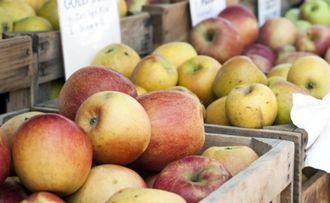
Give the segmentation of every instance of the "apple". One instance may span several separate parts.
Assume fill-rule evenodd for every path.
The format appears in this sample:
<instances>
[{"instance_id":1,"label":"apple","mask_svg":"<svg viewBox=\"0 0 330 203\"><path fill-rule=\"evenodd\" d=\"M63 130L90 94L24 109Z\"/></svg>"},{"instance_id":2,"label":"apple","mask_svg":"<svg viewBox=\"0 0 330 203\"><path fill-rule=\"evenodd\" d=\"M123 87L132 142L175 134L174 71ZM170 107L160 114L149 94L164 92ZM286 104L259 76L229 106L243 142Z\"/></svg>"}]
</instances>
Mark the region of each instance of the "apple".
<instances>
[{"instance_id":1,"label":"apple","mask_svg":"<svg viewBox=\"0 0 330 203\"><path fill-rule=\"evenodd\" d=\"M324 58L330 65L330 47L329 47L326 52Z\"/></svg>"},{"instance_id":2,"label":"apple","mask_svg":"<svg viewBox=\"0 0 330 203\"><path fill-rule=\"evenodd\" d=\"M95 162L100 163L126 165L137 159L146 149L150 141L151 133L151 125L148 115L141 104L134 98L124 93L113 91L102 91L87 98L81 105L77 112L75 121L85 132L92 142L93 148L93 158Z\"/></svg>"},{"instance_id":3,"label":"apple","mask_svg":"<svg viewBox=\"0 0 330 203\"><path fill-rule=\"evenodd\" d=\"M67 198L65 202L72 203L89 203L106 202L112 195L118 191L125 188L145 188L146 184L140 175L133 170L129 168L123 166L112 164L105 164L103 165L94 166L91 170L86 181L80 189L75 193Z\"/></svg>"},{"instance_id":4,"label":"apple","mask_svg":"<svg viewBox=\"0 0 330 203\"><path fill-rule=\"evenodd\" d=\"M322 25L312 25L312 26L305 30L305 32L300 33L297 37L296 44L297 50L300 51L311 52L320 56L323 56L330 45L330 29L328 26Z\"/></svg>"},{"instance_id":5,"label":"apple","mask_svg":"<svg viewBox=\"0 0 330 203\"><path fill-rule=\"evenodd\" d=\"M220 162L228 171L232 176L234 176L247 167L254 161L258 159L258 154L251 148L247 146L241 145L237 145L239 146L216 146L210 147L203 151L202 156L206 156L207 157L212 158Z\"/></svg>"},{"instance_id":6,"label":"apple","mask_svg":"<svg viewBox=\"0 0 330 203\"><path fill-rule=\"evenodd\" d=\"M313 96L319 99L323 98L326 94L330 92L330 66L325 60L318 56L305 56L295 61L290 69L288 73L287 80L305 89Z\"/></svg>"},{"instance_id":7,"label":"apple","mask_svg":"<svg viewBox=\"0 0 330 203\"><path fill-rule=\"evenodd\" d=\"M218 72L213 84L213 90L216 96L219 98L227 95L236 85L255 82L260 83L267 84L267 78L265 74L253 63L251 59L245 56L235 56L222 65L221 69Z\"/></svg>"},{"instance_id":8,"label":"apple","mask_svg":"<svg viewBox=\"0 0 330 203\"><path fill-rule=\"evenodd\" d=\"M247 128L262 128L266 126L272 125L275 120L277 113L277 103L275 95L269 87L263 84L257 83L249 83L245 84L239 85L230 91L227 97L225 107L226 105L226 114L231 124L235 126Z\"/></svg>"},{"instance_id":9,"label":"apple","mask_svg":"<svg viewBox=\"0 0 330 203\"><path fill-rule=\"evenodd\" d=\"M215 100L216 96L214 94L212 90L212 85L218 71L221 67L220 63L211 57L199 55L188 60L179 66L178 71L179 78L178 83L179 85L187 88L197 95L202 102L206 106Z\"/></svg>"},{"instance_id":10,"label":"apple","mask_svg":"<svg viewBox=\"0 0 330 203\"><path fill-rule=\"evenodd\" d=\"M313 25L309 22L305 20L298 20L295 22L294 23L297 28L299 32L303 32L308 29L308 28L312 26Z\"/></svg>"},{"instance_id":11,"label":"apple","mask_svg":"<svg viewBox=\"0 0 330 203\"><path fill-rule=\"evenodd\" d=\"M42 17L36 16L30 16L15 22L14 24L13 31L16 32L26 32L49 31L53 30L52 26L48 20Z\"/></svg>"},{"instance_id":12,"label":"apple","mask_svg":"<svg viewBox=\"0 0 330 203\"><path fill-rule=\"evenodd\" d=\"M143 6L148 4L148 0L126 0L127 5L128 9L128 10L130 13L134 13L141 12L143 7Z\"/></svg>"},{"instance_id":13,"label":"apple","mask_svg":"<svg viewBox=\"0 0 330 203\"><path fill-rule=\"evenodd\" d=\"M33 11L38 11L46 1L47 0L25 0L25 2L26 2L35 10Z\"/></svg>"},{"instance_id":14,"label":"apple","mask_svg":"<svg viewBox=\"0 0 330 203\"><path fill-rule=\"evenodd\" d=\"M271 71L271 70L273 66L273 64L266 58L260 55L255 54L251 55L245 55L250 58L253 62L262 72L266 74Z\"/></svg>"},{"instance_id":15,"label":"apple","mask_svg":"<svg viewBox=\"0 0 330 203\"><path fill-rule=\"evenodd\" d=\"M308 56L312 56L316 55L310 52L295 51L293 52L279 56L278 57L277 62L276 60L276 64L279 64L288 63L292 64L297 60L303 57Z\"/></svg>"},{"instance_id":16,"label":"apple","mask_svg":"<svg viewBox=\"0 0 330 203\"><path fill-rule=\"evenodd\" d=\"M291 63L281 63L283 64L279 64L273 67L271 71L267 74L268 78L274 77L277 76L284 78L286 81L288 73L292 65Z\"/></svg>"},{"instance_id":17,"label":"apple","mask_svg":"<svg viewBox=\"0 0 330 203\"><path fill-rule=\"evenodd\" d=\"M219 187L224 183L231 178L230 174L224 166L218 161L214 159L203 156L197 155L190 155L177 160L170 163L162 170L157 178L154 183L154 188L176 193L180 195L189 203L193 203L198 202L204 198Z\"/></svg>"},{"instance_id":18,"label":"apple","mask_svg":"<svg viewBox=\"0 0 330 203\"><path fill-rule=\"evenodd\" d=\"M105 202L108 203L156 203L154 202L161 203L186 203L186 202L180 195L170 192L158 189L142 188L126 188L117 192L113 195Z\"/></svg>"},{"instance_id":19,"label":"apple","mask_svg":"<svg viewBox=\"0 0 330 203\"><path fill-rule=\"evenodd\" d=\"M210 18L201 22L195 26L192 30L190 39L191 43L196 49L198 54L202 55L206 55L212 57L217 60L221 63L223 63L230 58L237 55L241 54L243 47L243 41L238 31L230 21L220 17L215 18Z\"/></svg>"},{"instance_id":20,"label":"apple","mask_svg":"<svg viewBox=\"0 0 330 203\"><path fill-rule=\"evenodd\" d=\"M206 118L205 122L208 123L212 124L225 125L230 125L228 118L227 119L225 108L226 96L224 96L212 102L211 104L207 106L206 111Z\"/></svg>"},{"instance_id":21,"label":"apple","mask_svg":"<svg viewBox=\"0 0 330 203\"><path fill-rule=\"evenodd\" d=\"M155 175L151 175L145 179L146 184L148 188L153 188L154 181L155 181L158 176L158 174L153 174Z\"/></svg>"},{"instance_id":22,"label":"apple","mask_svg":"<svg viewBox=\"0 0 330 203\"><path fill-rule=\"evenodd\" d=\"M79 126L72 121L58 114L44 114L34 116L22 124L16 132L13 147L13 160L16 173L24 185L31 191L46 191L53 192L60 195L67 195L72 193L79 189L86 179L90 170L92 162L92 146L90 140Z\"/></svg>"},{"instance_id":23,"label":"apple","mask_svg":"<svg viewBox=\"0 0 330 203\"><path fill-rule=\"evenodd\" d=\"M59 113L73 120L75 119L76 113L80 105L90 96L95 93L102 91L117 91L125 93L136 98L137 94L134 84L130 80L119 73L113 70L101 67L92 66L88 66L78 70L71 75L66 81L63 86L60 92L58 103L59 103Z\"/></svg>"},{"instance_id":24,"label":"apple","mask_svg":"<svg viewBox=\"0 0 330 203\"><path fill-rule=\"evenodd\" d=\"M148 113L151 123L151 139L146 151L137 159L136 164L146 170L155 172L159 171L169 163L185 156L198 153L204 144L205 138L203 115L200 102L196 97L186 93L172 90L164 90L160 91L155 91L139 96L137 99L142 105Z\"/></svg>"},{"instance_id":25,"label":"apple","mask_svg":"<svg viewBox=\"0 0 330 203\"><path fill-rule=\"evenodd\" d=\"M3 8L0 7L0 39L2 39L2 33L7 32L11 32L13 29L13 22L11 18L6 12Z\"/></svg>"},{"instance_id":26,"label":"apple","mask_svg":"<svg viewBox=\"0 0 330 203\"><path fill-rule=\"evenodd\" d=\"M8 177L4 183L0 184L0 202L3 203L19 203L24 199L26 195L24 189L14 177Z\"/></svg>"},{"instance_id":27,"label":"apple","mask_svg":"<svg viewBox=\"0 0 330 203\"><path fill-rule=\"evenodd\" d=\"M313 24L319 24L330 25L330 8L326 2L324 1L315 0L311 0L303 3L301 7L300 6L301 13L300 15L302 19L304 19L312 23Z\"/></svg>"},{"instance_id":28,"label":"apple","mask_svg":"<svg viewBox=\"0 0 330 203\"><path fill-rule=\"evenodd\" d=\"M119 8L119 13L120 17L124 17L127 16L128 8L127 9L127 4L125 0L119 0L118 2L119 6L118 4Z\"/></svg>"},{"instance_id":29,"label":"apple","mask_svg":"<svg viewBox=\"0 0 330 203\"><path fill-rule=\"evenodd\" d=\"M142 87L137 85L136 85L135 86L137 93L137 95L142 95L143 94L148 92Z\"/></svg>"},{"instance_id":30,"label":"apple","mask_svg":"<svg viewBox=\"0 0 330 203\"><path fill-rule=\"evenodd\" d=\"M46 19L50 22L54 30L58 30L60 29L59 24L59 17L58 13L57 0L47 0L37 12L37 15Z\"/></svg>"},{"instance_id":31,"label":"apple","mask_svg":"<svg viewBox=\"0 0 330 203\"><path fill-rule=\"evenodd\" d=\"M286 78L279 76L271 76L273 77L269 77L267 80L267 86L269 87L273 84L278 82L279 81L286 81Z\"/></svg>"},{"instance_id":32,"label":"apple","mask_svg":"<svg viewBox=\"0 0 330 203\"><path fill-rule=\"evenodd\" d=\"M96 55L93 60L92 65L98 65L107 67L117 71L125 76L129 78L132 72L135 67L139 62L141 59L137 52L133 49L125 44L121 43L113 43L106 46L99 51Z\"/></svg>"},{"instance_id":33,"label":"apple","mask_svg":"<svg viewBox=\"0 0 330 203\"><path fill-rule=\"evenodd\" d=\"M24 1L0 1L0 9L1 7L3 12L4 10L6 14L11 18L13 22L15 22L22 19L30 16L34 16L36 15L34 10L33 9L29 4Z\"/></svg>"},{"instance_id":34,"label":"apple","mask_svg":"<svg viewBox=\"0 0 330 203\"><path fill-rule=\"evenodd\" d=\"M152 54L145 57L140 61L134 69L132 73L130 78L133 83L137 85L142 87L148 91L163 90L176 85L178 80L178 73L176 67L171 63L164 58L156 54Z\"/></svg>"},{"instance_id":35,"label":"apple","mask_svg":"<svg viewBox=\"0 0 330 203\"><path fill-rule=\"evenodd\" d=\"M298 32L296 27L295 26L291 21L286 18L282 17L277 17L275 18L270 18L264 23L260 29L259 40L259 42L269 47L274 50L282 46L295 43L296 37Z\"/></svg>"},{"instance_id":36,"label":"apple","mask_svg":"<svg viewBox=\"0 0 330 203\"><path fill-rule=\"evenodd\" d=\"M244 55L250 56L253 55L257 55L261 56L265 58L269 61L269 63L273 65L275 63L276 57L277 57L275 52L267 46L259 43L255 43L250 45L246 47L245 47L242 53Z\"/></svg>"},{"instance_id":37,"label":"apple","mask_svg":"<svg viewBox=\"0 0 330 203\"><path fill-rule=\"evenodd\" d=\"M300 18L300 9L298 8L292 8L288 9L285 13L284 16L292 22L294 23L295 22L299 20Z\"/></svg>"},{"instance_id":38,"label":"apple","mask_svg":"<svg viewBox=\"0 0 330 203\"><path fill-rule=\"evenodd\" d=\"M65 203L62 199L55 195L51 193L47 192L37 192L32 194L22 201L21 203Z\"/></svg>"},{"instance_id":39,"label":"apple","mask_svg":"<svg viewBox=\"0 0 330 203\"><path fill-rule=\"evenodd\" d=\"M243 42L243 46L245 46L249 45L253 43L257 40L259 33L259 27L257 19L254 13L246 7L242 6L244 5L232 5L228 6L220 12L218 16L226 19L232 23L237 29L238 30Z\"/></svg>"},{"instance_id":40,"label":"apple","mask_svg":"<svg viewBox=\"0 0 330 203\"><path fill-rule=\"evenodd\" d=\"M171 63L177 68L183 63L188 60L198 55L196 51L192 45L186 42L168 42L156 48L153 52L153 54L159 55L163 57Z\"/></svg>"},{"instance_id":41,"label":"apple","mask_svg":"<svg viewBox=\"0 0 330 203\"><path fill-rule=\"evenodd\" d=\"M290 115L292 107L292 94L294 93L298 93L302 94L309 95L308 91L303 88L296 85L290 82L286 81L282 80L284 81L279 81L275 82L269 86L274 93L276 97L278 106L278 110L276 118L274 124L278 125L283 124L292 124L291 116Z\"/></svg>"},{"instance_id":42,"label":"apple","mask_svg":"<svg viewBox=\"0 0 330 203\"><path fill-rule=\"evenodd\" d=\"M4 133L2 128L0 128L0 164L1 162L0 169L0 184L3 183L8 176L9 175L10 167L11 162L10 149L7 139L7 138Z\"/></svg>"}]
</instances>

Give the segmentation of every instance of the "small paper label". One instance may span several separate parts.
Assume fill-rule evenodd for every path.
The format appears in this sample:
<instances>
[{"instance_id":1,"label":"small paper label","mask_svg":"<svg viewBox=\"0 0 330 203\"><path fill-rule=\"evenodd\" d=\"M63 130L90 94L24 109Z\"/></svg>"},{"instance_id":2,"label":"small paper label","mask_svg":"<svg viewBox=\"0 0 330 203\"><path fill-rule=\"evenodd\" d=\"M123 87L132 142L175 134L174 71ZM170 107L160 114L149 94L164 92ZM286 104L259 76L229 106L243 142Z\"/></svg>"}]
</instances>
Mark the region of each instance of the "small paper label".
<instances>
[{"instance_id":1,"label":"small paper label","mask_svg":"<svg viewBox=\"0 0 330 203\"><path fill-rule=\"evenodd\" d=\"M62 46L64 62L65 74L66 80L74 72L79 69L88 65L90 65L97 52L105 46L111 43L119 43L121 40L120 23L118 7L118 0L59 0L58 3L60 22Z\"/></svg>"},{"instance_id":2,"label":"small paper label","mask_svg":"<svg viewBox=\"0 0 330 203\"><path fill-rule=\"evenodd\" d=\"M258 0L258 9L257 13L258 17L258 21L260 26L264 24L267 19L281 16L281 0Z\"/></svg>"},{"instance_id":3,"label":"small paper label","mask_svg":"<svg viewBox=\"0 0 330 203\"><path fill-rule=\"evenodd\" d=\"M190 0L189 2L190 8L190 12L193 26L197 25L198 23L209 18L216 17L226 6L226 1L224 0Z\"/></svg>"}]
</instances>

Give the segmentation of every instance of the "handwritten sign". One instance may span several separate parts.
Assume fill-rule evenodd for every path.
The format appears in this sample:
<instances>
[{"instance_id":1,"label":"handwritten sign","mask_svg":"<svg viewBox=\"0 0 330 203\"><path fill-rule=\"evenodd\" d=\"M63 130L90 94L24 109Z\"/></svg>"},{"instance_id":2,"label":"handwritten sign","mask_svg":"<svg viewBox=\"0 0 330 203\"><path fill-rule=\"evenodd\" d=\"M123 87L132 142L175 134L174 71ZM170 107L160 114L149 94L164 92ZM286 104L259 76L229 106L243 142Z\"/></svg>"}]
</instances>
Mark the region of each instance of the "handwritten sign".
<instances>
[{"instance_id":1,"label":"handwritten sign","mask_svg":"<svg viewBox=\"0 0 330 203\"><path fill-rule=\"evenodd\" d=\"M94 57L99 50L110 43L121 42L120 33L120 29L118 5L117 0L58 0L58 4L61 33L62 46L64 61L66 79L74 72L80 68L90 65Z\"/></svg>"},{"instance_id":2,"label":"handwritten sign","mask_svg":"<svg viewBox=\"0 0 330 203\"><path fill-rule=\"evenodd\" d=\"M193 26L197 25L198 23L209 18L216 17L226 6L226 1L224 0L191 0L189 1L191 17Z\"/></svg>"},{"instance_id":3,"label":"handwritten sign","mask_svg":"<svg viewBox=\"0 0 330 203\"><path fill-rule=\"evenodd\" d=\"M281 14L281 0L258 0L258 9L257 13L258 17L258 21L260 26L264 24L266 20L270 18L279 17Z\"/></svg>"}]
</instances>

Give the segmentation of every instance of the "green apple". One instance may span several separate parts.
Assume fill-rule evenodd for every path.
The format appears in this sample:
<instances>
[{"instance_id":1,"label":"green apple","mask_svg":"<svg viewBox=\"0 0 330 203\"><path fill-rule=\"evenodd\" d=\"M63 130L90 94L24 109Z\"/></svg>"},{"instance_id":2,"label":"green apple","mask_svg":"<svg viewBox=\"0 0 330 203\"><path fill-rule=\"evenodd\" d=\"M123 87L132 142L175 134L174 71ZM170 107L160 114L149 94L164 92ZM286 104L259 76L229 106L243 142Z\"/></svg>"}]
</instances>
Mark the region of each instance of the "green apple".
<instances>
[{"instance_id":1,"label":"green apple","mask_svg":"<svg viewBox=\"0 0 330 203\"><path fill-rule=\"evenodd\" d=\"M301 9L301 18L306 20L312 23L313 24L321 24L330 25L330 8L326 2L325 1L317 0L312 0L304 2L300 9Z\"/></svg>"},{"instance_id":2,"label":"green apple","mask_svg":"<svg viewBox=\"0 0 330 203\"><path fill-rule=\"evenodd\" d=\"M283 64L279 64L273 67L269 73L267 74L268 78L276 76L283 77L285 80L287 77L287 75L292 65L291 63L281 63Z\"/></svg>"},{"instance_id":3,"label":"green apple","mask_svg":"<svg viewBox=\"0 0 330 203\"><path fill-rule=\"evenodd\" d=\"M218 98L225 96L237 85L248 83L258 83L267 84L267 78L265 74L253 63L251 59L245 56L235 56L225 62L218 72L213 84L213 90L215 94Z\"/></svg>"},{"instance_id":4,"label":"green apple","mask_svg":"<svg viewBox=\"0 0 330 203\"><path fill-rule=\"evenodd\" d=\"M173 65L173 64L169 62L164 58L158 55L148 55L140 61L134 69L132 73L130 78L133 83L144 88L144 89L148 91L163 90L167 89L176 85L178 80L178 74L177 70Z\"/></svg>"},{"instance_id":5,"label":"green apple","mask_svg":"<svg viewBox=\"0 0 330 203\"><path fill-rule=\"evenodd\" d=\"M226 96L224 96L214 101L209 105L207 106L206 111L206 117L205 121L206 123L222 125L230 125L228 118L227 119L225 108Z\"/></svg>"},{"instance_id":6,"label":"green apple","mask_svg":"<svg viewBox=\"0 0 330 203\"><path fill-rule=\"evenodd\" d=\"M202 102L206 106L216 99L216 97L212 90L212 85L214 81L215 77L217 73L221 67L221 64L216 60L211 57L207 56L199 55L188 60L179 66L178 71L178 77L179 75L178 83L179 85L187 88L197 95Z\"/></svg>"},{"instance_id":7,"label":"green apple","mask_svg":"<svg viewBox=\"0 0 330 203\"><path fill-rule=\"evenodd\" d=\"M287 80L305 89L313 96L319 99L324 97L328 93L330 92L330 66L325 60L318 56L306 56L302 57L294 62L288 73Z\"/></svg>"},{"instance_id":8,"label":"green apple","mask_svg":"<svg viewBox=\"0 0 330 203\"><path fill-rule=\"evenodd\" d=\"M330 8L330 0L322 0L325 2L329 5Z\"/></svg>"},{"instance_id":9,"label":"green apple","mask_svg":"<svg viewBox=\"0 0 330 203\"><path fill-rule=\"evenodd\" d=\"M36 15L35 12L31 6L27 3L23 1L0 1L0 8L2 8L5 12L13 21L14 22L30 16L34 16Z\"/></svg>"},{"instance_id":10,"label":"green apple","mask_svg":"<svg viewBox=\"0 0 330 203\"><path fill-rule=\"evenodd\" d=\"M59 18L58 13L57 0L48 0L43 5L37 12L38 16L40 16L46 19L51 23L54 30L59 30Z\"/></svg>"},{"instance_id":11,"label":"green apple","mask_svg":"<svg viewBox=\"0 0 330 203\"><path fill-rule=\"evenodd\" d=\"M259 156L258 155L253 149L248 146L240 145L236 146L215 146L207 148L202 154L202 156L205 156L217 160L221 163L222 163L232 176L236 175L237 174L242 170L249 166L253 161L257 160Z\"/></svg>"},{"instance_id":12,"label":"green apple","mask_svg":"<svg viewBox=\"0 0 330 203\"><path fill-rule=\"evenodd\" d=\"M294 22L294 23L297 28L299 32L303 32L310 27L311 27L312 24L309 22L305 20L298 20Z\"/></svg>"},{"instance_id":13,"label":"green apple","mask_svg":"<svg viewBox=\"0 0 330 203\"><path fill-rule=\"evenodd\" d=\"M52 26L49 21L44 18L37 16L31 16L15 22L13 31L16 32L27 32L44 31L48 31L52 30Z\"/></svg>"},{"instance_id":14,"label":"green apple","mask_svg":"<svg viewBox=\"0 0 330 203\"><path fill-rule=\"evenodd\" d=\"M299 8L293 8L289 9L285 14L285 17L294 23L295 22L298 20L299 20L300 10Z\"/></svg>"},{"instance_id":15,"label":"green apple","mask_svg":"<svg viewBox=\"0 0 330 203\"><path fill-rule=\"evenodd\" d=\"M51 82L51 99L58 99L60 91L61 91L61 89L63 86L65 82L64 80L60 79L56 80Z\"/></svg>"},{"instance_id":16,"label":"green apple","mask_svg":"<svg viewBox=\"0 0 330 203\"><path fill-rule=\"evenodd\" d=\"M276 97L278 106L278 110L276 118L274 124L291 124L292 122L290 114L292 107L292 94L295 93L299 93L307 95L309 95L308 91L303 88L296 85L290 82L284 80L275 82L269 86L274 93Z\"/></svg>"},{"instance_id":17,"label":"green apple","mask_svg":"<svg viewBox=\"0 0 330 203\"><path fill-rule=\"evenodd\" d=\"M35 10L33 11L38 11L43 5L46 1L47 3L47 0L23 0L26 2Z\"/></svg>"},{"instance_id":18,"label":"green apple","mask_svg":"<svg viewBox=\"0 0 330 203\"><path fill-rule=\"evenodd\" d=\"M128 46L122 43L113 43L106 46L99 51L95 56L92 62L92 65L99 65L107 67L115 70L127 77L130 77L133 70L138 63L141 59L137 52L135 50Z\"/></svg>"},{"instance_id":19,"label":"green apple","mask_svg":"<svg viewBox=\"0 0 330 203\"><path fill-rule=\"evenodd\" d=\"M269 87L263 84L257 83L248 83L246 84L239 85L232 89L228 95L226 101L226 114L231 124L235 126L247 128L262 128L266 126L272 125L275 120L277 113L277 103L275 95Z\"/></svg>"},{"instance_id":20,"label":"green apple","mask_svg":"<svg viewBox=\"0 0 330 203\"><path fill-rule=\"evenodd\" d=\"M1 7L0 9L0 38L1 40L2 33L7 32L11 32L13 29L13 22L10 16L8 15L7 14Z\"/></svg>"}]
</instances>

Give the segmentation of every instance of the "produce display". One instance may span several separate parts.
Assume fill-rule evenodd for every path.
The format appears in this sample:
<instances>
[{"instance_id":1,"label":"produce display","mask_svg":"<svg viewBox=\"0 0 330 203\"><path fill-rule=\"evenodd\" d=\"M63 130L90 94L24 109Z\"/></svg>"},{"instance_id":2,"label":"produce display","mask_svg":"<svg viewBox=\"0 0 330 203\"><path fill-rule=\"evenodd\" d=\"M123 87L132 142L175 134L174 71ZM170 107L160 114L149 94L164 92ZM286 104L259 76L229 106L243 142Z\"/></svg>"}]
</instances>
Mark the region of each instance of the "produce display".
<instances>
[{"instance_id":1,"label":"produce display","mask_svg":"<svg viewBox=\"0 0 330 203\"><path fill-rule=\"evenodd\" d=\"M197 203L259 159L260 153L245 145L213 146L205 149L205 123L251 128L261 128L272 125L291 124L292 94L299 93L321 99L330 92L330 1L312 0L303 3L300 8L291 9L282 17L270 18L260 27L254 13L241 5L228 6L215 17L204 20L191 29L189 41L164 42L147 55L140 56L136 50L123 43L108 44L98 51L88 65L74 72L60 88L58 99L58 113L31 111L14 116L0 126L0 202L16 203L57 202L81 203L100 202L115 203L148 202ZM58 14L56 0L0 0L0 32L23 32L59 30ZM157 0L118 0L119 12L121 18L141 12L143 5L161 3Z\"/></svg>"}]
</instances>

